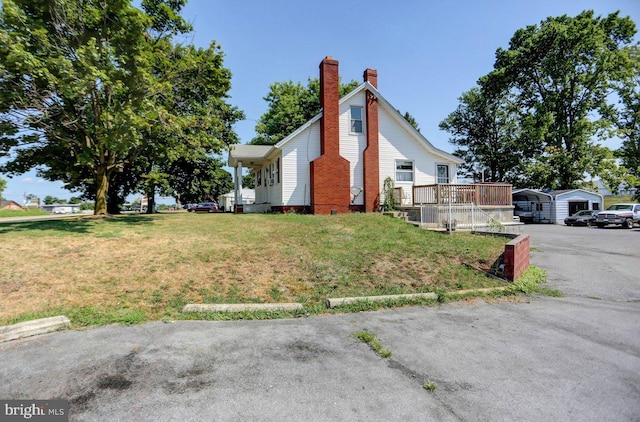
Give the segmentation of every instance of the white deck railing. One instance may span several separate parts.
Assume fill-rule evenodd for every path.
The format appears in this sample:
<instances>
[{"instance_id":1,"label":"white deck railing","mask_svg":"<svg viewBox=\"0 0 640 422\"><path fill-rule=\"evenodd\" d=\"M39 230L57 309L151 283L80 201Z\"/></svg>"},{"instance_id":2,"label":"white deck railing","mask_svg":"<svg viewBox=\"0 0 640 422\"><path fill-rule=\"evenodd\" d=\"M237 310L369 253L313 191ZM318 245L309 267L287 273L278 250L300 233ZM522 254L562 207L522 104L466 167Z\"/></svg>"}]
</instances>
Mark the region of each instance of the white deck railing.
<instances>
[{"instance_id":1,"label":"white deck railing","mask_svg":"<svg viewBox=\"0 0 640 422\"><path fill-rule=\"evenodd\" d=\"M504 224L489 215L473 203L454 204L450 203L442 205L420 205L420 223L421 227L432 228L442 228L451 231L457 229L463 229L499 233L503 233L516 231L519 232L519 225Z\"/></svg>"}]
</instances>

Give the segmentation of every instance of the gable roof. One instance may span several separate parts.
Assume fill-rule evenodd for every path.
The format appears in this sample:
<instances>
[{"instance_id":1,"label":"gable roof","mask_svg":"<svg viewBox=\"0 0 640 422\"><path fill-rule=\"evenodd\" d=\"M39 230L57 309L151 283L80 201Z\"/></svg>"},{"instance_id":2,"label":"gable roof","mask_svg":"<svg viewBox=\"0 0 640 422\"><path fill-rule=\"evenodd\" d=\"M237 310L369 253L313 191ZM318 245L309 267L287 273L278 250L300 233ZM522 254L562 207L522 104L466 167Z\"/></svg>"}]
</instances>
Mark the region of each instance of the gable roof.
<instances>
[{"instance_id":1,"label":"gable roof","mask_svg":"<svg viewBox=\"0 0 640 422\"><path fill-rule=\"evenodd\" d=\"M340 106L364 90L368 90L378 99L379 103L383 105L384 109L416 139L423 144L426 149L435 154L459 164L465 162L462 159L437 148L422 134L405 119L396 108L392 106L390 102L369 82L363 82L363 83L343 97L339 101ZM274 145L277 148L281 148L293 138L316 122L319 121L323 114L322 111L290 134Z\"/></svg>"},{"instance_id":2,"label":"gable roof","mask_svg":"<svg viewBox=\"0 0 640 422\"><path fill-rule=\"evenodd\" d=\"M22 204L21 206L18 202L11 200L0 199L0 208L3 208L12 205L22 208Z\"/></svg>"},{"instance_id":3,"label":"gable roof","mask_svg":"<svg viewBox=\"0 0 640 422\"><path fill-rule=\"evenodd\" d=\"M528 195L540 197L546 196L550 199L556 200L558 196L561 196L573 192L582 192L602 198L602 196L598 193L589 191L582 189L572 189L549 191L545 191L534 189L530 189L524 188L522 189L516 189L512 191L512 196L517 196L525 197Z\"/></svg>"},{"instance_id":4,"label":"gable roof","mask_svg":"<svg viewBox=\"0 0 640 422\"><path fill-rule=\"evenodd\" d=\"M577 192L588 193L586 194L597 196L603 198L601 197L603 196L598 193L590 191L583 189L576 188L576 189L554 190L549 192L549 196L550 195L555 198L570 193Z\"/></svg>"},{"instance_id":5,"label":"gable roof","mask_svg":"<svg viewBox=\"0 0 640 422\"><path fill-rule=\"evenodd\" d=\"M229 166L235 167L239 161L248 167L257 167L263 165L267 159L276 149L280 149L302 132L321 119L323 115L323 111L320 112L274 145L251 145L245 144L232 146L230 150L228 161ZM435 147L429 140L406 120L394 106L369 82L364 82L339 100L339 105L343 104L361 92L368 90L375 96L383 107L392 117L395 121L399 124L419 143L430 152L452 162L459 164L465 162L462 159Z\"/></svg>"}]
</instances>

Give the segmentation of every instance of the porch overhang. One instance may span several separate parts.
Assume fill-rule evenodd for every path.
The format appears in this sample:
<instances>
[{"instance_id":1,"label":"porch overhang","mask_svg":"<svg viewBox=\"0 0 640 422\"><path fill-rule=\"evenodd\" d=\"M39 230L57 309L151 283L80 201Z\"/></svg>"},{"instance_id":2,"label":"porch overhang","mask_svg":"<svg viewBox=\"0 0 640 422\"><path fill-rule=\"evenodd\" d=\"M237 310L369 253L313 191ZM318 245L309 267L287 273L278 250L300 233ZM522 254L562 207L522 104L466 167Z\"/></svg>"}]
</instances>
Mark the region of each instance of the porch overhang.
<instances>
[{"instance_id":1,"label":"porch overhang","mask_svg":"<svg viewBox=\"0 0 640 422\"><path fill-rule=\"evenodd\" d=\"M270 154L275 148L275 147L268 145L233 145L229 152L228 161L228 165L233 168L240 166L249 167L251 168L263 166L267 161Z\"/></svg>"}]
</instances>

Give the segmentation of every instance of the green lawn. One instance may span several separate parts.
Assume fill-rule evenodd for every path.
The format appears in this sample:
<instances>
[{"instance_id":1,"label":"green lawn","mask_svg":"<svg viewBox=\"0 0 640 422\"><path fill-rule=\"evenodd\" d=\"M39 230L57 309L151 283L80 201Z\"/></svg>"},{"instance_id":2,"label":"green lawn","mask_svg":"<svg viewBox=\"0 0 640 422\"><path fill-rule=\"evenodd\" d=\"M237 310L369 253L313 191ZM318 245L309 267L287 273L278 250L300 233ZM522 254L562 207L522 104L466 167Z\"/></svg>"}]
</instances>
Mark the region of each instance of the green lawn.
<instances>
[{"instance_id":1,"label":"green lawn","mask_svg":"<svg viewBox=\"0 0 640 422\"><path fill-rule=\"evenodd\" d=\"M17 210L2 209L0 212L0 218L9 217L21 217L28 216L47 215L48 213L39 209Z\"/></svg>"},{"instance_id":2,"label":"green lawn","mask_svg":"<svg viewBox=\"0 0 640 422\"><path fill-rule=\"evenodd\" d=\"M604 209L613 204L620 203L635 203L637 202L634 197L633 197L629 195L624 195L626 196L605 196L604 199Z\"/></svg>"},{"instance_id":3,"label":"green lawn","mask_svg":"<svg viewBox=\"0 0 640 422\"><path fill-rule=\"evenodd\" d=\"M179 312L185 303L299 302L305 306L305 313L329 312L322 307L327 297L335 297L425 292L440 292L505 285L469 267L489 269L502 252L507 239L459 232L449 235L422 230L399 220L377 214L356 214L328 216L262 214L258 215L167 213L152 215L127 215L104 218L79 217L66 220L0 224L0 231L5 247L0 259L3 276L0 282L0 322L5 324L36 317L64 314L70 317L75 325L98 325L112 322L131 323L150 320L186 318Z\"/></svg>"}]
</instances>

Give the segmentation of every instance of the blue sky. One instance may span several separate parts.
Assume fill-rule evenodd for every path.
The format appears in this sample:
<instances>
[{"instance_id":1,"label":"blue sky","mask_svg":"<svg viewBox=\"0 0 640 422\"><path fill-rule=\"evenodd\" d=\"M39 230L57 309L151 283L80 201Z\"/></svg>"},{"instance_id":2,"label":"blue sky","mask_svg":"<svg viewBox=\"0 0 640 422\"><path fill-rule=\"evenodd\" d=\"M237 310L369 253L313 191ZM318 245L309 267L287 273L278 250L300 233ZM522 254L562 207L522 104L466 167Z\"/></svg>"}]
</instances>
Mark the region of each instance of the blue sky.
<instances>
[{"instance_id":1,"label":"blue sky","mask_svg":"<svg viewBox=\"0 0 640 422\"><path fill-rule=\"evenodd\" d=\"M243 144L253 138L256 121L266 110L266 103L263 99L272 83L289 80L306 84L308 77L318 77L318 65L325 56L332 56L338 60L343 81L360 80L366 67L378 70L378 89L402 113L408 111L415 117L423 134L437 147L449 152L453 150L447 133L439 130L438 123L457 107L459 95L474 86L478 78L492 70L497 47L507 48L509 40L517 29L536 24L550 16L573 15L590 8L603 17L620 9L621 16L630 16L640 27L640 0L465 0L351 1L333 0L314 1L298 0L236 0L230 1L190 0L182 14L194 25L194 32L182 41L204 47L215 40L225 54L225 65L233 74L230 102L244 111L247 119L236 124L235 128ZM40 196L50 195L66 198L75 195L62 189L62 184L43 181L32 172L12 179L0 175L9 182L3 197L21 201L23 193L33 193Z\"/></svg>"}]
</instances>

